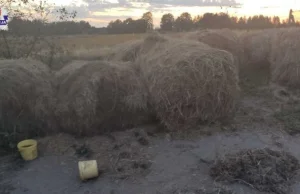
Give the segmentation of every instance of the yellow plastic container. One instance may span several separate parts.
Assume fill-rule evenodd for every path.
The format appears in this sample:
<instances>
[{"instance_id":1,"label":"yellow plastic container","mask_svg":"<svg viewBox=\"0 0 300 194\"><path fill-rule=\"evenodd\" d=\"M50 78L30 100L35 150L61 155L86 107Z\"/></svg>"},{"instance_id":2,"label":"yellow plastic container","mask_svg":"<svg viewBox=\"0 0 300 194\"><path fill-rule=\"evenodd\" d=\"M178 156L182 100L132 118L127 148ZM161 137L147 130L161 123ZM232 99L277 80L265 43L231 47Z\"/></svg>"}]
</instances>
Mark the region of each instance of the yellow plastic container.
<instances>
[{"instance_id":1,"label":"yellow plastic container","mask_svg":"<svg viewBox=\"0 0 300 194\"><path fill-rule=\"evenodd\" d=\"M23 159L27 161L29 160L33 160L38 157L37 148L37 141L32 139L26 139L28 140L24 140L20 142L19 142L17 146L20 153Z\"/></svg>"},{"instance_id":2,"label":"yellow plastic container","mask_svg":"<svg viewBox=\"0 0 300 194\"><path fill-rule=\"evenodd\" d=\"M95 160L91 160L87 161L79 161L78 164L79 169L79 173L81 180L85 180L93 178L98 177L98 170L97 161Z\"/></svg>"}]
</instances>

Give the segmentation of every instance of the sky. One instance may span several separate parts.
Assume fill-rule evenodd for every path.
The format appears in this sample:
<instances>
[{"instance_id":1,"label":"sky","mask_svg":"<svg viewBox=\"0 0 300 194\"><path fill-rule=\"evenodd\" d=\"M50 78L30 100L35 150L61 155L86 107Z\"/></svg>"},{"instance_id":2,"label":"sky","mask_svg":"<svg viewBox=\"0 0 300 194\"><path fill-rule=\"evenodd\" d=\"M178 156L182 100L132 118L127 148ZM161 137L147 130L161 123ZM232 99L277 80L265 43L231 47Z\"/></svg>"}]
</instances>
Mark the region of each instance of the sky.
<instances>
[{"instance_id":1,"label":"sky","mask_svg":"<svg viewBox=\"0 0 300 194\"><path fill-rule=\"evenodd\" d=\"M241 16L247 16L261 14L271 16L277 15L284 19L288 18L289 9L299 10L299 12L294 13L296 19L300 20L300 5L300 0L51 0L57 5L65 6L69 10L77 10L77 19L88 21L92 25L98 27L106 26L112 20L120 19L123 20L130 17L134 19L141 18L142 14L148 11L152 12L155 26L159 26L161 15L168 13L172 13L175 17L179 16L182 12L189 12L192 16L201 15L207 12L217 13L222 12L227 12L232 15Z\"/></svg>"}]
</instances>

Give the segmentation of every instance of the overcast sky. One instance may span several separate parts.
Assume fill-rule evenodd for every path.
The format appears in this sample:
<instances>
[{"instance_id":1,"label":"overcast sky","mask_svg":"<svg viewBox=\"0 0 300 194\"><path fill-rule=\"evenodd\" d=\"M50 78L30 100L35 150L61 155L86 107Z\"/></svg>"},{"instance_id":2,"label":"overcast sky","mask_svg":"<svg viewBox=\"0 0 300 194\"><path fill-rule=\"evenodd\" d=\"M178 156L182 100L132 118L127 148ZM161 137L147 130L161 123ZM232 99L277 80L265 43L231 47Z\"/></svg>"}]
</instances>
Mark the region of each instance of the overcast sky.
<instances>
[{"instance_id":1,"label":"overcast sky","mask_svg":"<svg viewBox=\"0 0 300 194\"><path fill-rule=\"evenodd\" d=\"M71 10L76 10L78 13L77 18L88 21L93 25L98 27L105 26L112 20L119 19L125 19L129 17L136 19L141 17L143 13L150 11L153 13L155 26L159 26L161 16L166 13L172 13L175 17L186 11L192 14L192 16L201 15L207 12L211 12L215 13L220 12L227 12L239 16L261 14L272 16L277 15L284 19L288 17L289 9L300 10L300 0L74 0L51 0L58 4L66 6ZM300 19L300 12L295 14L296 19Z\"/></svg>"}]
</instances>

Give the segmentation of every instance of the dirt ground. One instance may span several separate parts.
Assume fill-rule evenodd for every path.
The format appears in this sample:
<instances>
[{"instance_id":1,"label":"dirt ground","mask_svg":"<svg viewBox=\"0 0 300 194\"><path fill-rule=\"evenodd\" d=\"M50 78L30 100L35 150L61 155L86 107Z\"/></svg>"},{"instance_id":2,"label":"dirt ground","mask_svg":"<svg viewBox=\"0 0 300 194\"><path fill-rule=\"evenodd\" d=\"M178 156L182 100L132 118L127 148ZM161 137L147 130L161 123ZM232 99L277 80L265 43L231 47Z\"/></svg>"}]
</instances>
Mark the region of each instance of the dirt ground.
<instances>
[{"instance_id":1,"label":"dirt ground","mask_svg":"<svg viewBox=\"0 0 300 194\"><path fill-rule=\"evenodd\" d=\"M248 194L262 194L248 185L240 183L228 184L216 182L209 175L209 169L214 160L222 158L227 154L234 153L247 149L269 148L275 150L289 152L300 161L300 136L296 133L291 134L285 130L286 124L274 116L275 112L279 116L282 110L290 107L294 108L298 103L298 98L280 87L271 86L251 87L253 83L246 80L243 94L235 120L228 124L213 124L209 126L200 126L192 131L180 132L160 132L153 126L147 126L113 134L82 139L77 139L65 134L60 134L53 137L48 137L38 140L39 146L39 158L30 162L24 162L18 158L11 156L2 157L0 165L0 194L21 194L25 193L36 194L40 193L47 194L184 194L223 194L227 193ZM97 179L84 182L80 181L78 173L78 161L86 159L96 159L101 173ZM296 176L292 182L289 194L300 194L300 176Z\"/></svg>"}]
</instances>

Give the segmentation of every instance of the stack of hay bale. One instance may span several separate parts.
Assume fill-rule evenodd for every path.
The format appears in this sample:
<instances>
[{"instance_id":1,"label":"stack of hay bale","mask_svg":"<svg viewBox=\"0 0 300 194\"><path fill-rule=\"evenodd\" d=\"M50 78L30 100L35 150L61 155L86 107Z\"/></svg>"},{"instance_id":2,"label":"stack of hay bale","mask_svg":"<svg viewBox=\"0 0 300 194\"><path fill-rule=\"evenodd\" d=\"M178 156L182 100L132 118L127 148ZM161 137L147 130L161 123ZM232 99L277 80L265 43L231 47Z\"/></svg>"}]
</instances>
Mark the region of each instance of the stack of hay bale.
<instances>
[{"instance_id":1,"label":"stack of hay bale","mask_svg":"<svg viewBox=\"0 0 300 194\"><path fill-rule=\"evenodd\" d=\"M127 53L135 53L135 57L130 58L134 65L136 76L140 78L146 92L142 92L148 94L146 103L153 110L162 123L166 125L169 129L179 129L196 126L200 122L211 122L224 119L231 115L234 111L239 92L237 72L237 68L234 62L234 58L232 54L224 50L215 49L203 43L199 43L185 40L179 40L168 38L158 35L151 35L144 40L135 42L132 48L133 52L126 44L127 52L119 52L126 46L118 46L114 52L118 54L116 60L128 59Z\"/></svg>"},{"instance_id":2,"label":"stack of hay bale","mask_svg":"<svg viewBox=\"0 0 300 194\"><path fill-rule=\"evenodd\" d=\"M119 45L108 54L104 60L92 61L74 61L66 65L61 69L53 73L44 65L31 60L23 60L1 61L0 66L1 89L0 100L0 120L11 125L26 115L27 121L39 123L36 127L45 131L49 128L55 131L65 132L77 135L91 135L129 128L152 121L153 115L161 121L165 126L171 130L193 127L202 122L211 122L223 120L233 115L239 93L237 70L233 55L227 51L213 48L203 43L185 40L170 39L160 35L151 35L145 39ZM6 120L7 115L11 108L10 120ZM33 127L27 127L33 130L38 130Z\"/></svg>"}]
</instances>

